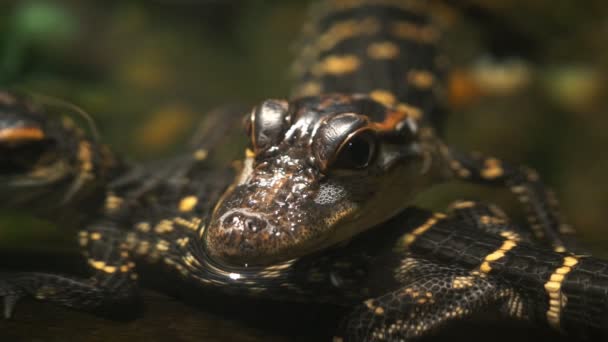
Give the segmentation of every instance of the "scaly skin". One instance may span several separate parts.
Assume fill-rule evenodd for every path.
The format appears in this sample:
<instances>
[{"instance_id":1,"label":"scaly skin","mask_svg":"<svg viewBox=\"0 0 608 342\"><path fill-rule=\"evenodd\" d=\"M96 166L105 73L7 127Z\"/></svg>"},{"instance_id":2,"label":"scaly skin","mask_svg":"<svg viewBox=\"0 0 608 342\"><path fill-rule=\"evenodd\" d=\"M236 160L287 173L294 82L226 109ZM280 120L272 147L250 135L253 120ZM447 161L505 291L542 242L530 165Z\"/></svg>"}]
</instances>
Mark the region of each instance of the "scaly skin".
<instances>
[{"instance_id":1,"label":"scaly skin","mask_svg":"<svg viewBox=\"0 0 608 342\"><path fill-rule=\"evenodd\" d=\"M321 4L314 12L315 21L296 67L300 75L292 100L266 100L245 116L246 130L251 141L237 174L232 167L215 167L206 160L241 111L216 112L227 117L215 131L207 131L188 152L173 159L142 166L125 165L106 148L86 136L61 116L53 116L8 92L0 92L0 177L7 206L31 210L34 215L52 198L63 211L85 213L86 228L79 232L79 242L90 269L89 278L43 273L13 273L0 275L0 295L5 299L5 315L9 316L17 300L25 295L87 311L124 310L137 298L137 264L150 263L172 269L181 277L201 286L201 290L214 287L234 293L300 301L330 302L352 308L335 340L361 341L407 340L426 335L451 320L463 318L490 306L502 307L505 315L547 324L578 338L605 339L608 314L608 263L591 257L581 257L568 252L566 230L551 195L533 171L493 158L461 153L445 144L435 132L444 111L441 98L443 58L437 55L435 44L441 33L429 19L425 2L363 1L334 1ZM454 179L510 188L529 209L531 227L517 227L497 208L465 201L454 203L447 215L408 207L415 195L432 185Z\"/></svg>"}]
</instances>

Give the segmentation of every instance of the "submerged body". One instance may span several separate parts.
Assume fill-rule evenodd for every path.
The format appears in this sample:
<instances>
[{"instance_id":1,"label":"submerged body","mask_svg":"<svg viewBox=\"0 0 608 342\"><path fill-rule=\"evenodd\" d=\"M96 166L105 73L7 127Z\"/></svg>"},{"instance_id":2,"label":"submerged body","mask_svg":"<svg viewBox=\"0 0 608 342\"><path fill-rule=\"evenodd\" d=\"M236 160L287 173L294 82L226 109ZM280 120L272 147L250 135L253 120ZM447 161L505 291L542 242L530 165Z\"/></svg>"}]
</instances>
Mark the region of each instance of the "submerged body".
<instances>
[{"instance_id":1,"label":"submerged body","mask_svg":"<svg viewBox=\"0 0 608 342\"><path fill-rule=\"evenodd\" d=\"M333 1L322 4L313 12L317 22L309 31L297 67L300 77L292 100L266 100L246 115L246 130L251 140L240 169L214 167L206 161L223 129L204 138L193 150L157 168L135 168L125 164L67 120L52 116L7 92L0 95L0 186L7 206L35 210L52 201L58 208L85 213L86 228L79 233L79 241L92 273L90 279L43 273L19 273L0 276L0 296L4 297L7 316L18 298L27 295L84 310L121 309L134 299L137 292L137 264L150 262L173 269L184 278L205 287L215 287L238 293L284 299L329 302L353 308L337 340L401 340L422 336L450 320L464 317L490 306L502 307L507 315L542 322L580 337L605 338L608 313L608 262L569 253L568 226L562 223L552 197L533 171L490 158L462 154L446 146L435 132L442 118L442 71L446 62L435 50L440 31L430 20L426 3L412 1ZM536 239L515 226L496 208L469 202L456 202L447 215L408 208L414 196L433 184L455 179L509 188L529 210L530 227ZM239 113L221 113L229 123ZM58 212L40 212L52 218Z\"/></svg>"}]
</instances>

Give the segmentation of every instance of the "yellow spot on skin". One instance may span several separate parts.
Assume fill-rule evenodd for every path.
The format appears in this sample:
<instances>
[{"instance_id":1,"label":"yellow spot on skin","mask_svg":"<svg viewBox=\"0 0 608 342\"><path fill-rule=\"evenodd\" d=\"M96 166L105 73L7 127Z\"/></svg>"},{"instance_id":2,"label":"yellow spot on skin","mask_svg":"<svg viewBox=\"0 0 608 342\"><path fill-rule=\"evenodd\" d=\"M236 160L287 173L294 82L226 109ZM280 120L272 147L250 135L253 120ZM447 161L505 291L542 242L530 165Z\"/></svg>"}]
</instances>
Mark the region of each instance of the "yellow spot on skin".
<instances>
[{"instance_id":1,"label":"yellow spot on skin","mask_svg":"<svg viewBox=\"0 0 608 342\"><path fill-rule=\"evenodd\" d=\"M375 314L378 315L383 315L384 313L384 309L381 307L377 307L374 311Z\"/></svg>"},{"instance_id":2,"label":"yellow spot on skin","mask_svg":"<svg viewBox=\"0 0 608 342\"><path fill-rule=\"evenodd\" d=\"M100 240L101 238L101 234L98 232L94 232L90 234L91 241L92 240Z\"/></svg>"},{"instance_id":3,"label":"yellow spot on skin","mask_svg":"<svg viewBox=\"0 0 608 342\"><path fill-rule=\"evenodd\" d=\"M122 204L123 203L123 199L111 193L110 193L106 196L105 205L106 210L111 211L109 212L114 211L119 208Z\"/></svg>"},{"instance_id":4,"label":"yellow spot on skin","mask_svg":"<svg viewBox=\"0 0 608 342\"><path fill-rule=\"evenodd\" d=\"M367 53L370 58L375 59L392 59L398 56L400 52L399 47L395 43L388 41L383 42L376 42L369 45L367 49Z\"/></svg>"},{"instance_id":5,"label":"yellow spot on skin","mask_svg":"<svg viewBox=\"0 0 608 342\"><path fill-rule=\"evenodd\" d=\"M104 269L102 268L106 265L104 261L98 261L91 259L90 258L89 263L93 268L98 269Z\"/></svg>"},{"instance_id":6,"label":"yellow spot on skin","mask_svg":"<svg viewBox=\"0 0 608 342\"><path fill-rule=\"evenodd\" d=\"M198 161L202 161L206 159L208 156L208 151L205 149L197 149L193 154L194 159Z\"/></svg>"},{"instance_id":7,"label":"yellow spot on skin","mask_svg":"<svg viewBox=\"0 0 608 342\"><path fill-rule=\"evenodd\" d=\"M453 279L452 284L452 288L456 289L460 289L470 287L474 285L474 279L476 279L472 276L458 276Z\"/></svg>"},{"instance_id":8,"label":"yellow spot on skin","mask_svg":"<svg viewBox=\"0 0 608 342\"><path fill-rule=\"evenodd\" d=\"M192 253L187 253L182 259L186 264L187 265L192 268L196 268L200 266L200 262L196 259Z\"/></svg>"},{"instance_id":9,"label":"yellow spot on skin","mask_svg":"<svg viewBox=\"0 0 608 342\"><path fill-rule=\"evenodd\" d=\"M549 307L546 314L548 323L556 329L560 329L561 312L566 304L566 300L561 290L562 284L566 276L579 261L575 256L565 256L562 264L563 265L556 269L544 286L546 292L549 298Z\"/></svg>"},{"instance_id":10,"label":"yellow spot on skin","mask_svg":"<svg viewBox=\"0 0 608 342\"><path fill-rule=\"evenodd\" d=\"M435 80L434 74L429 71L423 70L410 70L407 74L406 78L409 83L420 89L428 89L434 84Z\"/></svg>"},{"instance_id":11,"label":"yellow spot on skin","mask_svg":"<svg viewBox=\"0 0 608 342\"><path fill-rule=\"evenodd\" d=\"M450 207L451 210L462 209L466 209L471 208L475 206L475 202L471 201L460 201L453 203Z\"/></svg>"},{"instance_id":12,"label":"yellow spot on skin","mask_svg":"<svg viewBox=\"0 0 608 342\"><path fill-rule=\"evenodd\" d=\"M484 261L479 268L481 272L485 273L489 273L492 269L489 263Z\"/></svg>"},{"instance_id":13,"label":"yellow spot on skin","mask_svg":"<svg viewBox=\"0 0 608 342\"><path fill-rule=\"evenodd\" d=\"M578 264L578 259L574 257L570 256L568 256L564 258L564 266L568 267L572 267Z\"/></svg>"},{"instance_id":14,"label":"yellow spot on skin","mask_svg":"<svg viewBox=\"0 0 608 342\"><path fill-rule=\"evenodd\" d=\"M500 233L501 236L507 239L518 242L522 239L518 233L511 231L504 231Z\"/></svg>"},{"instance_id":15,"label":"yellow spot on skin","mask_svg":"<svg viewBox=\"0 0 608 342\"><path fill-rule=\"evenodd\" d=\"M198 230L201 225L202 220L199 218L194 217L189 220L179 217L174 217L173 222L194 231Z\"/></svg>"},{"instance_id":16,"label":"yellow spot on skin","mask_svg":"<svg viewBox=\"0 0 608 342\"><path fill-rule=\"evenodd\" d=\"M503 224L506 222L501 218L496 217L492 216L484 215L480 217L479 218L479 222L484 225L488 225L492 224L493 225L498 225Z\"/></svg>"},{"instance_id":17,"label":"yellow spot on skin","mask_svg":"<svg viewBox=\"0 0 608 342\"><path fill-rule=\"evenodd\" d=\"M374 100L381 103L386 106L389 107L393 106L395 104L396 100L395 96L390 92L386 90L375 90L370 93L370 97Z\"/></svg>"},{"instance_id":18,"label":"yellow spot on skin","mask_svg":"<svg viewBox=\"0 0 608 342\"><path fill-rule=\"evenodd\" d=\"M106 273L114 273L119 269L115 266L107 265L104 261L100 261L91 259L89 259L89 264L94 268L98 270L102 271Z\"/></svg>"},{"instance_id":19,"label":"yellow spot on skin","mask_svg":"<svg viewBox=\"0 0 608 342\"><path fill-rule=\"evenodd\" d=\"M494 179L499 177L503 175L504 173L501 162L498 159L494 158L489 158L484 161L484 167L481 171L481 176L486 179Z\"/></svg>"},{"instance_id":20,"label":"yellow spot on skin","mask_svg":"<svg viewBox=\"0 0 608 342\"><path fill-rule=\"evenodd\" d=\"M480 271L484 273L488 273L492 271L491 263L500 259L504 257L509 250L513 249L517 245L517 241L513 239L506 238L501 246L497 250L490 254L485 257L482 263L479 268Z\"/></svg>"},{"instance_id":21,"label":"yellow spot on skin","mask_svg":"<svg viewBox=\"0 0 608 342\"><path fill-rule=\"evenodd\" d=\"M156 233L161 234L173 231L173 222L169 220L161 220L155 227L154 229Z\"/></svg>"},{"instance_id":22,"label":"yellow spot on skin","mask_svg":"<svg viewBox=\"0 0 608 342\"><path fill-rule=\"evenodd\" d=\"M436 213L423 224L410 233L405 235L404 240L405 245L408 246L412 244L416 239L419 236L426 232L430 228L434 225L440 220L444 219L446 216L441 213Z\"/></svg>"},{"instance_id":23,"label":"yellow spot on skin","mask_svg":"<svg viewBox=\"0 0 608 342\"><path fill-rule=\"evenodd\" d=\"M156 245L156 249L159 251L164 252L169 250L169 244L167 241L163 240L159 240Z\"/></svg>"},{"instance_id":24,"label":"yellow spot on skin","mask_svg":"<svg viewBox=\"0 0 608 342\"><path fill-rule=\"evenodd\" d=\"M117 267L113 266L108 266L110 265L106 266L102 269L102 270L107 273L115 273L117 269Z\"/></svg>"},{"instance_id":25,"label":"yellow spot on skin","mask_svg":"<svg viewBox=\"0 0 608 342\"><path fill-rule=\"evenodd\" d=\"M319 76L326 74L337 76L338 75L342 75L354 72L358 69L361 63L358 57L354 55L349 55L337 56L333 55L327 57L322 61L314 67L312 71L314 75Z\"/></svg>"},{"instance_id":26,"label":"yellow spot on skin","mask_svg":"<svg viewBox=\"0 0 608 342\"><path fill-rule=\"evenodd\" d=\"M140 222L135 225L135 228L140 231L145 233L150 231L151 228L149 223L147 222Z\"/></svg>"},{"instance_id":27,"label":"yellow spot on skin","mask_svg":"<svg viewBox=\"0 0 608 342\"><path fill-rule=\"evenodd\" d=\"M194 209L198 202L198 201L197 197L192 195L192 196L183 197L178 206L180 212L186 212L190 211Z\"/></svg>"},{"instance_id":28,"label":"yellow spot on skin","mask_svg":"<svg viewBox=\"0 0 608 342\"><path fill-rule=\"evenodd\" d=\"M181 247L185 247L187 244L189 240L189 238L187 237L182 237L184 238L180 238L176 240L177 244Z\"/></svg>"},{"instance_id":29,"label":"yellow spot on skin","mask_svg":"<svg viewBox=\"0 0 608 342\"><path fill-rule=\"evenodd\" d=\"M91 146L88 141L80 141L78 149L78 159L80 163L80 173L79 177L82 181L87 180L93 177L92 172L93 168L92 155L93 155Z\"/></svg>"}]
</instances>

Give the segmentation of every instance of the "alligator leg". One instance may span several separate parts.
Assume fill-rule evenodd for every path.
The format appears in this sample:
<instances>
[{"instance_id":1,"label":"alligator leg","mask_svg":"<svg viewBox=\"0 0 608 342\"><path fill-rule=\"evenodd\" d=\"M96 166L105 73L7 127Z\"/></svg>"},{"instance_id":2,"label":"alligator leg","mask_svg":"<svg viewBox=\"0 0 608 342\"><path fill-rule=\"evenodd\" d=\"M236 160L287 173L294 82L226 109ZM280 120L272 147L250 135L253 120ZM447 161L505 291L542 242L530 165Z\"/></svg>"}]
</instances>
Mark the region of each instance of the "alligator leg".
<instances>
[{"instance_id":1,"label":"alligator leg","mask_svg":"<svg viewBox=\"0 0 608 342\"><path fill-rule=\"evenodd\" d=\"M372 298L359 305L349 317L344 326L343 339L358 341L403 340L424 336L451 320L462 318L487 308L499 308L507 316L543 324L582 340L605 340L608 333L605 327L608 320L608 264L602 260L565 253L560 253L534 245L492 207L471 202L460 202L453 205L450 215L426 212L413 220L411 215L394 218L394 223L405 222L413 228L398 239L396 247L382 257L383 264L396 265L392 280L397 284L396 288L372 288Z\"/></svg>"},{"instance_id":2,"label":"alligator leg","mask_svg":"<svg viewBox=\"0 0 608 342\"><path fill-rule=\"evenodd\" d=\"M124 242L124 233L120 231L110 222L100 222L90 226L80 234L80 242L83 247L88 267L91 272L90 277L84 277L34 272L5 273L0 275L0 295L4 300L4 314L7 318L11 316L17 301L22 297L27 296L85 311L93 311L101 313L110 312L114 309L131 307L137 300L136 292L137 284L137 277L128 247Z\"/></svg>"},{"instance_id":3,"label":"alligator leg","mask_svg":"<svg viewBox=\"0 0 608 342\"><path fill-rule=\"evenodd\" d=\"M510 305L516 307L518 300L515 292L490 278L471 274L468 270L441 265L426 261L407 257L402 262L397 276L403 281L403 287L379 297L367 300L356 308L347 318L343 328L343 333L333 341L402 341L424 336L450 321L461 319L488 307Z\"/></svg>"},{"instance_id":4,"label":"alligator leg","mask_svg":"<svg viewBox=\"0 0 608 342\"><path fill-rule=\"evenodd\" d=\"M562 252L569 250L577 250L573 235L574 231L569 225L565 223L558 207L558 202L553 192L547 188L539 178L538 174L534 170L524 167L511 165L498 159L474 154L459 153L451 149L444 152L449 161L448 164L456 177L465 181L480 184L507 187L516 195L519 202L523 204L527 214L527 218L532 231L537 238L548 242L555 251Z\"/></svg>"},{"instance_id":5,"label":"alligator leg","mask_svg":"<svg viewBox=\"0 0 608 342\"><path fill-rule=\"evenodd\" d=\"M188 144L187 152L172 158L134 166L133 168L113 181L110 185L111 190L118 190L126 187L130 188L126 196L129 200L134 201L160 184L166 182L170 178L179 184L188 173L193 173L207 172L210 168L210 159L220 156L224 163L231 162L242 155L242 151L234 151L234 146L239 144L234 144L234 132L238 131L240 138L242 134L242 119L246 112L242 106L234 105L227 105L215 109L206 114L196 129Z\"/></svg>"},{"instance_id":6,"label":"alligator leg","mask_svg":"<svg viewBox=\"0 0 608 342\"><path fill-rule=\"evenodd\" d=\"M513 237L520 241L525 241L531 244L533 240L531 235L520 227L512 224L506 214L497 205L483 203L472 201L455 201L448 206L448 215L462 224L490 234L502 236L508 235Z\"/></svg>"}]
</instances>

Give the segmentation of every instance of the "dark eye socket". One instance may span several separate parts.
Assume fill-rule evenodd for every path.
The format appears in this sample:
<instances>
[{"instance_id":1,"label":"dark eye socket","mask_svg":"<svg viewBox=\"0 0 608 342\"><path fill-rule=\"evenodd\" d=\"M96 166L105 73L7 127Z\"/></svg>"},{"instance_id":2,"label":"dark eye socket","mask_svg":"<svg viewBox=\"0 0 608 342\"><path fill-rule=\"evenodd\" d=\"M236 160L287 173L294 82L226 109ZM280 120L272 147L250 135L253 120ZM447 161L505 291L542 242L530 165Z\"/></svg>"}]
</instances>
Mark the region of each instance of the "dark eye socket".
<instances>
[{"instance_id":1,"label":"dark eye socket","mask_svg":"<svg viewBox=\"0 0 608 342\"><path fill-rule=\"evenodd\" d=\"M376 141L374 134L370 131L364 131L362 132L357 132L347 139L338 150L337 155L332 164L332 168L339 169L362 169L368 166L373 161L376 151Z\"/></svg>"}]
</instances>

